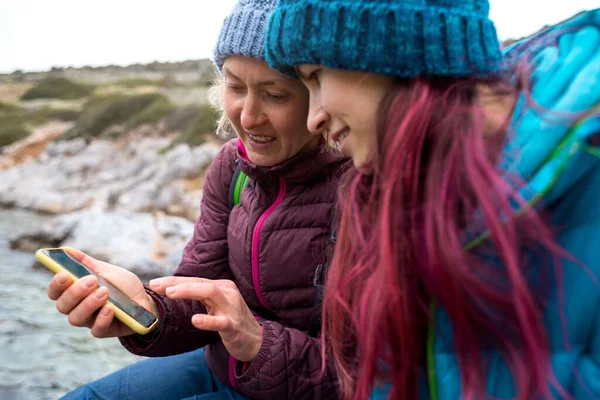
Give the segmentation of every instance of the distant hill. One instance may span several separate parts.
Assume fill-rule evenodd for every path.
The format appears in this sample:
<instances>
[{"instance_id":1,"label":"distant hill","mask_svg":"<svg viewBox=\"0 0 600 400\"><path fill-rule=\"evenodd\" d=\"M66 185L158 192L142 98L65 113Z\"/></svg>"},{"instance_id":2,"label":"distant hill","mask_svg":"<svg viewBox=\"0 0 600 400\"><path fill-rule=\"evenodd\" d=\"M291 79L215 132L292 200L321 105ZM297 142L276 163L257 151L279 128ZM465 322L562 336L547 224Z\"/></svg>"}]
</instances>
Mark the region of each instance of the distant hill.
<instances>
[{"instance_id":1,"label":"distant hill","mask_svg":"<svg viewBox=\"0 0 600 400\"><path fill-rule=\"evenodd\" d=\"M185 143L194 146L201 144L214 129L216 114L207 103L208 88L216 76L212 61L205 59L170 63L137 64L123 67L110 65L101 67L57 68L41 72L26 72L18 71L8 74L0 74L0 155L3 147L27 138L40 127L52 122L69 122L73 125L61 135L61 139L120 138L141 127L149 134L156 136L172 137L172 144Z\"/></svg>"},{"instance_id":2,"label":"distant hill","mask_svg":"<svg viewBox=\"0 0 600 400\"><path fill-rule=\"evenodd\" d=\"M7 74L0 74L0 82L20 82L35 83L49 77L62 77L78 82L97 85L126 80L149 80L153 81L170 80L183 84L204 83L210 82L215 76L212 62L206 58L201 60L191 60L179 62L154 62L147 64L135 64L127 66L120 66L112 65L96 67L85 66L80 68L59 68L53 67L50 71L32 72L17 71Z\"/></svg>"}]
</instances>

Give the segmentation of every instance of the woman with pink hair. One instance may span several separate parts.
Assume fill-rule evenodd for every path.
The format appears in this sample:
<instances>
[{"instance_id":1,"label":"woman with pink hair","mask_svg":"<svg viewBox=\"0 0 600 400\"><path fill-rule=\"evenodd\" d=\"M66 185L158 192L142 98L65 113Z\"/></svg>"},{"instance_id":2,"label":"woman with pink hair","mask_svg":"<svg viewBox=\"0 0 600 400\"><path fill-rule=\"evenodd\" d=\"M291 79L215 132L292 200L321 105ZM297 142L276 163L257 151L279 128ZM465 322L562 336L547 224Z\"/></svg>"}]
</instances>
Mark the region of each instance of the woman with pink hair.
<instances>
[{"instance_id":1,"label":"woman with pink hair","mask_svg":"<svg viewBox=\"0 0 600 400\"><path fill-rule=\"evenodd\" d=\"M347 173L340 189L340 215L336 249L327 282L324 315L324 335L335 359L345 398L438 399L588 399L600 397L600 197L600 10L588 11L501 52L487 0L281 0L270 19L266 43L266 59L273 68L299 76L310 91L309 129L318 136L326 129L357 167Z\"/></svg>"}]
</instances>

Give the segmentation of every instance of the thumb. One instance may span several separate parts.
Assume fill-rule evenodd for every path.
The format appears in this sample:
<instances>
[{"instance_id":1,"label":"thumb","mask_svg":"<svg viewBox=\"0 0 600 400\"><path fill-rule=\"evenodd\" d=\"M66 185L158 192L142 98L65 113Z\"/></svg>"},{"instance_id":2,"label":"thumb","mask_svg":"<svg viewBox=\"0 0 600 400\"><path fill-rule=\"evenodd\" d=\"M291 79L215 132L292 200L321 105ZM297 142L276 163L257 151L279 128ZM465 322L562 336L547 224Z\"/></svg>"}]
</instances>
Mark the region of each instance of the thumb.
<instances>
[{"instance_id":1,"label":"thumb","mask_svg":"<svg viewBox=\"0 0 600 400\"><path fill-rule=\"evenodd\" d=\"M105 286L109 284L124 292L131 297L134 297L141 292L144 292L141 280L134 274L127 270L105 262L98 260L77 249L66 246L60 247L76 261L80 263L90 270L96 277L100 286ZM134 287L134 293L126 289Z\"/></svg>"}]
</instances>

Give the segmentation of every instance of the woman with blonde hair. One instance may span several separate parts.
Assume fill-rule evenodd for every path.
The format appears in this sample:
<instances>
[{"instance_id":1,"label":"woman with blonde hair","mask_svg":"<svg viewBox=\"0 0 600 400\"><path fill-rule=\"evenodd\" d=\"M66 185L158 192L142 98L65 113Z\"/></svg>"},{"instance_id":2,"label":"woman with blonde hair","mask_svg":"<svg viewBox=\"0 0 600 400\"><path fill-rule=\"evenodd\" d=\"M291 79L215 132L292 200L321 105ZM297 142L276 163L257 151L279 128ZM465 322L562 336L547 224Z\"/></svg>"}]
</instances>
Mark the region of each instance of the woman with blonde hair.
<instances>
[{"instance_id":1,"label":"woman with blonde hair","mask_svg":"<svg viewBox=\"0 0 600 400\"><path fill-rule=\"evenodd\" d=\"M264 36L267 18L275 4L275 0L240 0L225 21L216 47L214 61L224 82L221 86L224 117L238 137L226 143L211 165L204 185L200 216L174 276L153 280L146 288L136 276L118 267L95 260L73 249L70 254L101 275L155 314L161 320L156 330L143 336L134 333L115 318L107 303L106 288L97 289L94 277L73 284L60 273L50 282L49 293L60 312L67 314L72 325L89 327L95 337L118 337L123 345L134 354L157 358L141 361L70 393L65 398L156 399L245 399L322 399L338 397L335 373L320 373L323 361L319 340L322 284L322 272L328 261L332 213L336 197L337 183L346 162L339 153L329 150L323 137L311 135L307 128L308 92L301 82L269 68L264 59Z\"/></svg>"}]
</instances>

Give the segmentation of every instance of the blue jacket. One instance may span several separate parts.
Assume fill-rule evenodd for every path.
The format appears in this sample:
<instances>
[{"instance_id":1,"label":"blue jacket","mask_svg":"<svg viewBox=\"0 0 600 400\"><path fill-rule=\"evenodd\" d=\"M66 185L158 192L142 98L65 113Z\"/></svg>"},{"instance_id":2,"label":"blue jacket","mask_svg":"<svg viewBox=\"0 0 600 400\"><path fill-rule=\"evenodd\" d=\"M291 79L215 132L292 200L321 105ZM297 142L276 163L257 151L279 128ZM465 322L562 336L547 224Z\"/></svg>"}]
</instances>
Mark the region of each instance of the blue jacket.
<instances>
[{"instance_id":1,"label":"blue jacket","mask_svg":"<svg viewBox=\"0 0 600 400\"><path fill-rule=\"evenodd\" d=\"M506 156L502 168L518 173L528 181L527 190L523 187L522 194L531 203L539 197L552 214L554 224L558 230L558 242L572 255L582 262L583 267L567 260L562 263L563 278L560 287L556 287L544 312L545 321L550 337L552 367L559 383L577 400L600 398L600 8L577 16L525 41L513 45L504 51L508 63L527 53L536 67L531 77L533 98L545 109L556 113L532 110L523 97L518 100L513 119L515 134L505 150ZM434 361L433 372L428 381L424 376L421 382L420 399L459 400L461 391L460 374L456 356L451 342L452 332L449 318L442 308L437 308L430 351ZM489 357L490 365L486 386L488 394L497 398L513 398L515 394L514 383L508 368L498 353L492 353ZM578 124L560 122L556 112L571 111L594 110L593 115ZM371 399L387 399L387 387L377 387L373 393ZM565 314L570 346L565 345L560 308ZM560 298L564 299L563 307L558 307Z\"/></svg>"}]
</instances>

